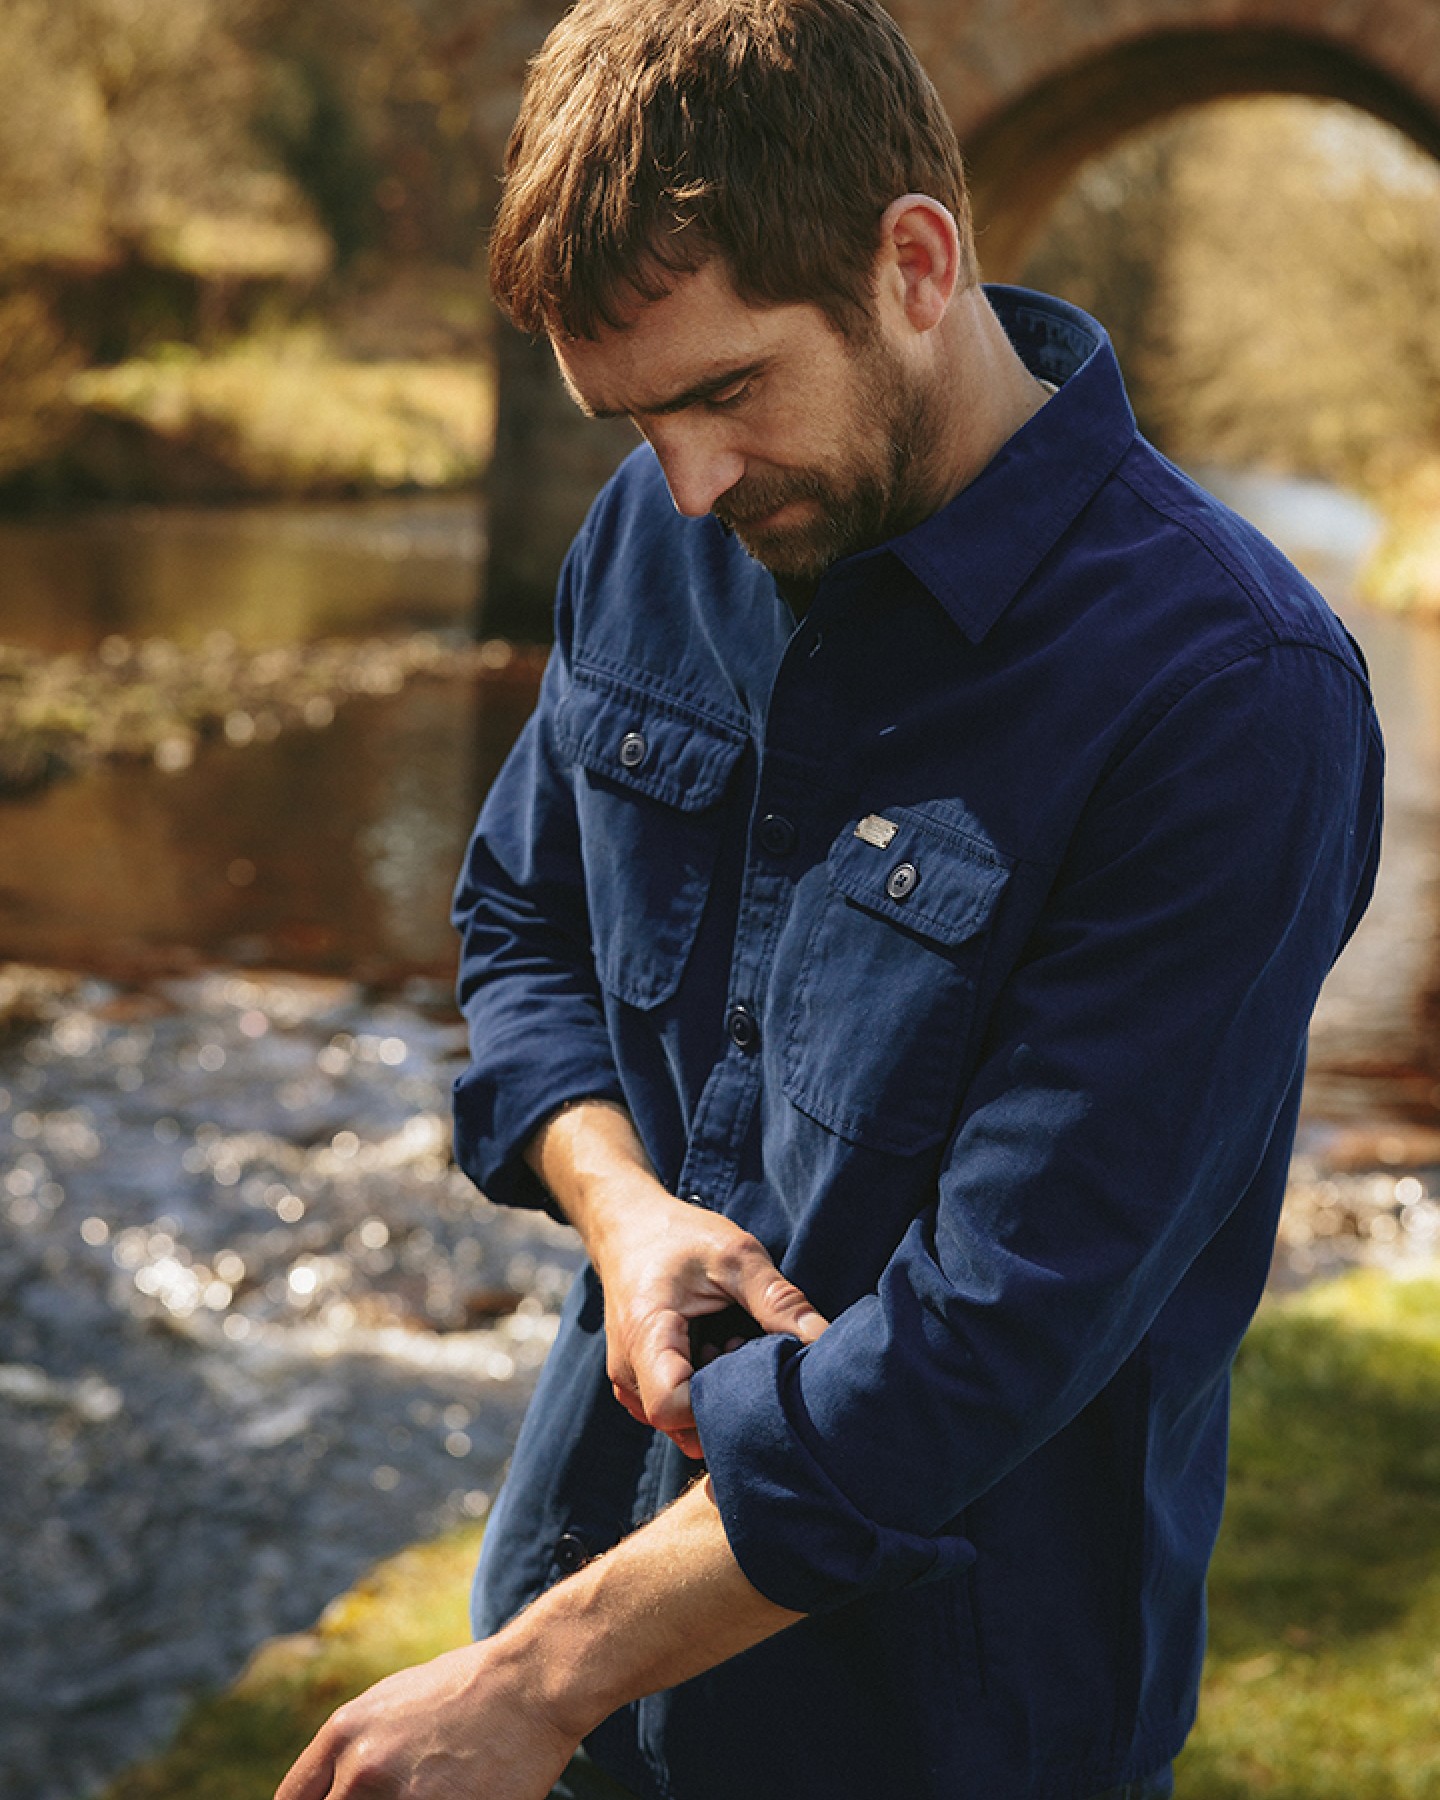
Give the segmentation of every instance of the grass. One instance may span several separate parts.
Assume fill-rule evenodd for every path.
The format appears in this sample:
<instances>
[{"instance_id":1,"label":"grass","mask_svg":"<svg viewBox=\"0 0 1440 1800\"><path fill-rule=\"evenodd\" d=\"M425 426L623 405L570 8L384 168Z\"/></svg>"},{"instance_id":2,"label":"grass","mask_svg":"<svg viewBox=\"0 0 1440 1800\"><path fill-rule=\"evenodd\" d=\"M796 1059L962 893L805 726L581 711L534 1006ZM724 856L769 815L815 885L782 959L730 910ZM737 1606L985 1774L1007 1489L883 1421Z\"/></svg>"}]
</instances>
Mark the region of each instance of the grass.
<instances>
[{"instance_id":1,"label":"grass","mask_svg":"<svg viewBox=\"0 0 1440 1800\"><path fill-rule=\"evenodd\" d=\"M172 346L118 365L75 373L67 385L70 400L85 411L142 427L157 444L185 447L227 471L239 492L299 494L452 486L476 479L486 464L493 427L493 381L488 364L476 359L358 361L348 357L323 329L296 327L259 334L208 358L186 346Z\"/></svg>"},{"instance_id":2,"label":"grass","mask_svg":"<svg viewBox=\"0 0 1440 1800\"><path fill-rule=\"evenodd\" d=\"M1212 1642L1199 1727L1180 1764L1177 1792L1188 1800L1440 1800L1440 1277L1406 1282L1367 1270L1264 1308L1243 1350L1236 1378L1230 1503L1212 1578ZM106 1800L268 1800L282 1771L334 1705L388 1671L465 1640L464 1603L478 1532L473 1528L395 1557L327 1611L315 1632L266 1645L229 1693L196 1705L170 1753L120 1780Z\"/></svg>"},{"instance_id":3,"label":"grass","mask_svg":"<svg viewBox=\"0 0 1440 1800\"><path fill-rule=\"evenodd\" d=\"M1194 1800L1440 1800L1440 1279L1401 1281L1367 1270L1265 1310L1243 1349L1236 1376L1230 1500L1211 1585L1212 1632L1200 1725L1179 1767L1179 1792Z\"/></svg>"}]
</instances>

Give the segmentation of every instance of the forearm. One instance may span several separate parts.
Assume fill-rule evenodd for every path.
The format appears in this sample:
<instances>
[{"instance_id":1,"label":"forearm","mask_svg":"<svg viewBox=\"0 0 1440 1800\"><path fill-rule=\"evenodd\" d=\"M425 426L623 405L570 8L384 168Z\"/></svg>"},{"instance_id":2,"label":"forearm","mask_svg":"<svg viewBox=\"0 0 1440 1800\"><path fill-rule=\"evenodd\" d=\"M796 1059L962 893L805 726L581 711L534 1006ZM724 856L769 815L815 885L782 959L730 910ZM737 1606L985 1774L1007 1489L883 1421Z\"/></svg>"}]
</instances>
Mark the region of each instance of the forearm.
<instances>
[{"instance_id":1,"label":"forearm","mask_svg":"<svg viewBox=\"0 0 1440 1800\"><path fill-rule=\"evenodd\" d=\"M525 1160L581 1237L591 1260L600 1265L617 1213L632 1212L649 1197L662 1202L671 1198L659 1182L627 1111L614 1101L587 1098L562 1107L545 1121L525 1149Z\"/></svg>"},{"instance_id":2,"label":"forearm","mask_svg":"<svg viewBox=\"0 0 1440 1800\"><path fill-rule=\"evenodd\" d=\"M513 1661L524 1690L542 1696L546 1712L577 1741L617 1708L648 1693L679 1684L788 1627L805 1615L774 1605L749 1584L730 1548L706 1477L667 1510L606 1554L545 1594L487 1644L491 1651Z\"/></svg>"}]
</instances>

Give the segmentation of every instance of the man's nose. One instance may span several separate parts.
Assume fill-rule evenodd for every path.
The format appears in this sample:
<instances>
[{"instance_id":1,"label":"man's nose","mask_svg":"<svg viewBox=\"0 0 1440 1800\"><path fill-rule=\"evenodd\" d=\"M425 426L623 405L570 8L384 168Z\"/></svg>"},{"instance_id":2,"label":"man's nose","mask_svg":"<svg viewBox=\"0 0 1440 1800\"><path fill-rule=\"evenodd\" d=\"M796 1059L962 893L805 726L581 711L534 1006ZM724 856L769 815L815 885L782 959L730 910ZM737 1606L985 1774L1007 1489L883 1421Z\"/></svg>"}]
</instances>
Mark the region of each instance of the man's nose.
<instances>
[{"instance_id":1,"label":"man's nose","mask_svg":"<svg viewBox=\"0 0 1440 1800\"><path fill-rule=\"evenodd\" d=\"M688 517L700 517L710 512L714 504L743 477L745 466L743 457L736 451L701 436L660 431L649 433L677 511Z\"/></svg>"}]
</instances>

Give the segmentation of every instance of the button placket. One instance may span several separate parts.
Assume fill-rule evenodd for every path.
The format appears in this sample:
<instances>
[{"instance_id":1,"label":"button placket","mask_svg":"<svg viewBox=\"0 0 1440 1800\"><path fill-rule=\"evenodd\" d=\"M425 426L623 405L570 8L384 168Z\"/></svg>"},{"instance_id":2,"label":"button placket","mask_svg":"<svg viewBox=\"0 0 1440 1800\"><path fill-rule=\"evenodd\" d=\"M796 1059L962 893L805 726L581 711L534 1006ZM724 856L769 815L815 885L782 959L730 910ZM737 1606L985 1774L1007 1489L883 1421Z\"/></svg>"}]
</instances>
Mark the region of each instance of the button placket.
<instances>
[{"instance_id":1,"label":"button placket","mask_svg":"<svg viewBox=\"0 0 1440 1800\"><path fill-rule=\"evenodd\" d=\"M762 819L757 834L762 849L770 856L782 858L791 854L796 847L797 835L795 827L789 818L779 812L770 812Z\"/></svg>"},{"instance_id":2,"label":"button placket","mask_svg":"<svg viewBox=\"0 0 1440 1800\"><path fill-rule=\"evenodd\" d=\"M555 1564L560 1573L567 1576L575 1573L591 1559L592 1553L589 1543L581 1533L569 1529L556 1542L554 1553Z\"/></svg>"},{"instance_id":3,"label":"button placket","mask_svg":"<svg viewBox=\"0 0 1440 1800\"><path fill-rule=\"evenodd\" d=\"M741 1003L732 1006L727 1016L726 1025L727 1033L732 1043L742 1051L751 1052L758 1049L760 1034L759 1025L751 1008Z\"/></svg>"},{"instance_id":4,"label":"button placket","mask_svg":"<svg viewBox=\"0 0 1440 1800\"><path fill-rule=\"evenodd\" d=\"M804 667L819 648L819 629L812 625L792 638L777 674L757 743L756 800L736 914L728 991L730 998L724 1015L725 1049L710 1071L697 1108L679 1180L685 1191L698 1190L709 1209L725 1211L735 1182L742 1146L751 1128L759 1098L764 1062L760 1049L760 1025L776 946L789 912L794 890L794 872L777 866L798 844L815 782L831 769L831 745L798 730L808 715L804 697L816 678ZM747 1048L735 1046L733 1020L743 1010L754 1029ZM782 721L780 761L772 762L768 746L774 741L777 716ZM794 837L781 849L785 826Z\"/></svg>"}]
</instances>

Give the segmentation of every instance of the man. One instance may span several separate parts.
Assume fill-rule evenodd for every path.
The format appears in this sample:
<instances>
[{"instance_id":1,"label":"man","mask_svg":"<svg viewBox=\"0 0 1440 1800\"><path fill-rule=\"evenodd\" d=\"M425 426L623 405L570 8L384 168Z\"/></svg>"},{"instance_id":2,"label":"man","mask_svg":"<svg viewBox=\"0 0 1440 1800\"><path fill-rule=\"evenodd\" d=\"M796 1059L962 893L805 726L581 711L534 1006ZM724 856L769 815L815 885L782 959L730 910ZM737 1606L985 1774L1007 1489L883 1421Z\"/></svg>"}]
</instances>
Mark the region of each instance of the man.
<instances>
[{"instance_id":1,"label":"man","mask_svg":"<svg viewBox=\"0 0 1440 1800\"><path fill-rule=\"evenodd\" d=\"M511 1800L591 1793L677 1800L1069 1800L1163 1793L1193 1717L1203 1641L1203 1578L1222 1508L1228 1367L1264 1284L1300 1092L1306 1024L1322 977L1365 905L1377 856L1380 750L1359 653L1294 569L1139 440L1104 333L1066 304L977 285L958 152L934 92L886 14L866 0L581 0L531 69L491 254L495 292L523 327L546 332L581 407L632 418L646 441L603 492L566 562L553 656L535 715L485 805L456 900L474 1062L456 1086L459 1159L495 1200L554 1207L588 1248L490 1529L477 1587L478 1644L386 1681L336 1716L289 1776L281 1800L364 1794Z\"/></svg>"}]
</instances>

